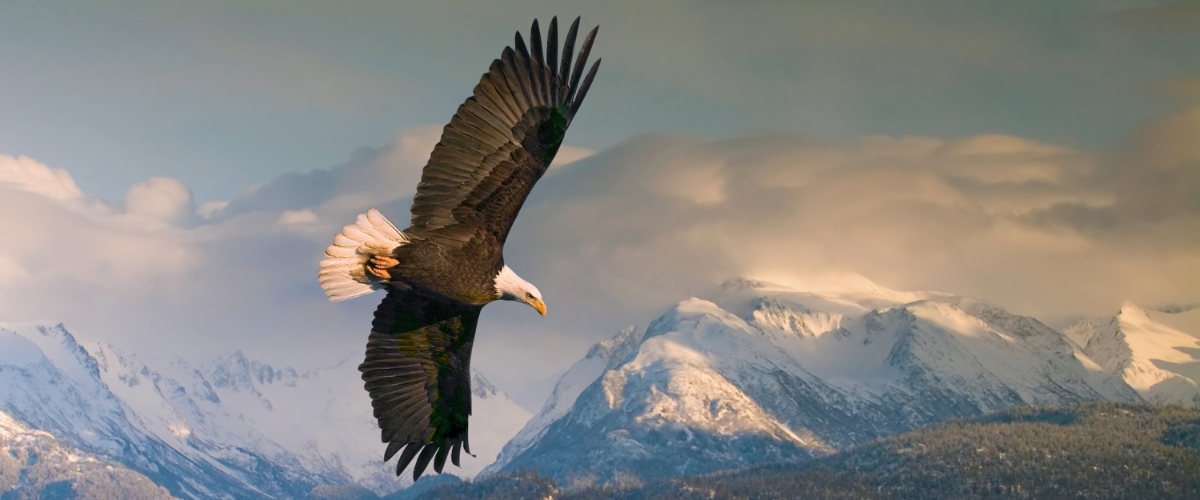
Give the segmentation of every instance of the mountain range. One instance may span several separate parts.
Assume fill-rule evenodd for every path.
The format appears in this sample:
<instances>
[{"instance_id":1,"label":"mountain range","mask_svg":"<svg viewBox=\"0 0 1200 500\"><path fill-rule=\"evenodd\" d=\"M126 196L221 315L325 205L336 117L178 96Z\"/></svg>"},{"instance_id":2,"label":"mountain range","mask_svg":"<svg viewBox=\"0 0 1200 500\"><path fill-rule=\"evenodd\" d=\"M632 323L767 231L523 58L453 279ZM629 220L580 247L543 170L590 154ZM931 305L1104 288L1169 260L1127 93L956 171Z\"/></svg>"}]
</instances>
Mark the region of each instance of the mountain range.
<instances>
[{"instance_id":1,"label":"mountain range","mask_svg":"<svg viewBox=\"0 0 1200 500\"><path fill-rule=\"evenodd\" d=\"M358 361L349 359L324 367L302 371L250 359L238 350L193 366L179 357L165 357L150 353L127 353L110 344L80 343L61 325L0 325L0 416L41 432L72 453L101 456L146 477L179 498L306 498L314 487L325 484L353 484L383 495L412 482L381 461L383 449L356 367ZM472 428L474 457L464 456L460 474L468 478L492 461L501 447L528 419L530 414L494 388L480 372L473 373L473 409L490 417L475 420Z\"/></svg>"},{"instance_id":2,"label":"mountain range","mask_svg":"<svg viewBox=\"0 0 1200 500\"><path fill-rule=\"evenodd\" d=\"M541 410L532 417L477 372L473 374L472 450L477 453L452 472L464 478L508 477L529 470L548 477L567 491L635 487L646 482L761 466L799 466L884 438L941 423L1024 406L1059 406L1093 402L1200 404L1193 371L1200 367L1200 341L1174 327L1199 310L1171 315L1127 303L1112 317L1083 319L1061 330L980 299L938 292L905 292L888 289L858 276L789 285L751 279L732 279L709 293L679 302L645 327L630 327L595 345L561 377ZM80 342L61 325L0 324L0 449L0 487L50 498L88 491L123 491L130 498L279 498L406 497L409 481L380 460L382 449L353 358L303 370L254 360L237 350L199 363L150 352L129 352L108 343Z\"/></svg>"},{"instance_id":3,"label":"mountain range","mask_svg":"<svg viewBox=\"0 0 1200 500\"><path fill-rule=\"evenodd\" d=\"M1197 403L1194 381L1159 366L1164 361L1179 364L1193 363L1198 340L1154 321L1136 305L1126 304L1114 318L1084 320L1061 332L1033 318L1012 313L983 300L936 292L902 292L888 289L860 277L843 277L826 282L795 287L748 279L730 280L706 297L681 301L644 329L630 328L595 346L563 376L542 410L508 443L482 476L534 469L568 489L636 483L651 478L696 475L763 464L800 463L877 439L951 419L972 417L1017 406L1062 405L1093 401Z\"/></svg>"}]
</instances>

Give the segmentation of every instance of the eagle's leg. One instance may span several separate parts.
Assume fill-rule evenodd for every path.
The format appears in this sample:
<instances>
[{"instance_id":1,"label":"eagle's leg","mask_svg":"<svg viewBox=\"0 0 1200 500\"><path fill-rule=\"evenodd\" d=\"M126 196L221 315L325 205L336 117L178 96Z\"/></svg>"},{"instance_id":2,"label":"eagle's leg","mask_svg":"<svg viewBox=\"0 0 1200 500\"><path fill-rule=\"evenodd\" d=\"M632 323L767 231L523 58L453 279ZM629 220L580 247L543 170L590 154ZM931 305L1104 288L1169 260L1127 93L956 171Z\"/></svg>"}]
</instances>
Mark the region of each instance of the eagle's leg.
<instances>
[{"instance_id":1,"label":"eagle's leg","mask_svg":"<svg viewBox=\"0 0 1200 500\"><path fill-rule=\"evenodd\" d=\"M367 263L366 270L376 277L386 281L390 280L390 274L389 269L399 264L398 260L389 256L377 255L372 255Z\"/></svg>"}]
</instances>

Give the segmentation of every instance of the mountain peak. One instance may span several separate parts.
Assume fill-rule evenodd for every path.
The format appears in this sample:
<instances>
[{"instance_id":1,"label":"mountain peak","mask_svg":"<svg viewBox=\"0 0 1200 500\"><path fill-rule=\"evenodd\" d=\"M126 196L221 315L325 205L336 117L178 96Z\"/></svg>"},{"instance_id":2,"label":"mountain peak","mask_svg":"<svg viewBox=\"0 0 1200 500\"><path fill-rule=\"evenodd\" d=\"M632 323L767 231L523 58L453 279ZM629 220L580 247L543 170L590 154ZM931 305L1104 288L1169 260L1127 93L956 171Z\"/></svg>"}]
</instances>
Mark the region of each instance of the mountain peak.
<instances>
[{"instance_id":1,"label":"mountain peak","mask_svg":"<svg viewBox=\"0 0 1200 500\"><path fill-rule=\"evenodd\" d=\"M71 350L78 345L76 338L66 329L62 323L57 323L51 326L48 322L37 322L15 323L0 322L0 329L11 331L39 345L57 345Z\"/></svg>"},{"instance_id":2,"label":"mountain peak","mask_svg":"<svg viewBox=\"0 0 1200 500\"><path fill-rule=\"evenodd\" d=\"M1153 402L1200 405L1200 389L1194 380L1178 372L1180 367L1200 362L1200 357L1190 354L1200 347L1200 340L1156 321L1143 309L1131 302L1126 301L1116 316L1078 321L1066 329L1065 334L1081 346L1084 353L1106 371L1121 377L1145 398Z\"/></svg>"},{"instance_id":3,"label":"mountain peak","mask_svg":"<svg viewBox=\"0 0 1200 500\"><path fill-rule=\"evenodd\" d=\"M95 361L77 341L74 335L67 331L62 323L57 323L53 326L47 326L47 323L0 323L0 331L9 331L36 347L41 352L39 357L43 357L60 370L68 371L71 376L87 378L98 378L99 369Z\"/></svg>"},{"instance_id":4,"label":"mountain peak","mask_svg":"<svg viewBox=\"0 0 1200 500\"><path fill-rule=\"evenodd\" d=\"M811 310L846 316L858 316L868 311L930 299L943 300L956 297L950 294L932 291L897 291L881 285L859 274L828 272L804 276L772 276L768 279L762 278L744 277L728 280L710 294L713 301L726 310L746 318L758 305L759 299L766 298L775 299L798 311Z\"/></svg>"},{"instance_id":5,"label":"mountain peak","mask_svg":"<svg viewBox=\"0 0 1200 500\"><path fill-rule=\"evenodd\" d=\"M1117 315L1133 319L1149 321L1150 319L1146 311L1133 302L1127 300L1122 305Z\"/></svg>"},{"instance_id":6,"label":"mountain peak","mask_svg":"<svg viewBox=\"0 0 1200 500\"><path fill-rule=\"evenodd\" d=\"M672 309L678 314L702 314L725 313L721 308L711 301L695 297L691 297L676 304Z\"/></svg>"},{"instance_id":7,"label":"mountain peak","mask_svg":"<svg viewBox=\"0 0 1200 500\"><path fill-rule=\"evenodd\" d=\"M18 333L4 326L0 326L0 364L27 366L41 361L44 357L37 345Z\"/></svg>"},{"instance_id":8,"label":"mountain peak","mask_svg":"<svg viewBox=\"0 0 1200 500\"><path fill-rule=\"evenodd\" d=\"M270 364L247 357L240 348L219 356L203 365L202 370L212 383L214 387L257 393L257 386L279 382L289 386L295 386L299 375L296 370L290 367L278 368Z\"/></svg>"},{"instance_id":9,"label":"mountain peak","mask_svg":"<svg viewBox=\"0 0 1200 500\"><path fill-rule=\"evenodd\" d=\"M471 371L472 376L471 387L473 395L479 398L488 398L496 395L498 391L495 386L491 384L489 380L479 370L472 368Z\"/></svg>"},{"instance_id":10,"label":"mountain peak","mask_svg":"<svg viewBox=\"0 0 1200 500\"><path fill-rule=\"evenodd\" d=\"M713 302L703 299L692 297L679 302L650 324L642 341L643 343L653 337L702 325L725 326L726 330L739 331L748 331L753 329L743 319L722 308Z\"/></svg>"},{"instance_id":11,"label":"mountain peak","mask_svg":"<svg viewBox=\"0 0 1200 500\"><path fill-rule=\"evenodd\" d=\"M722 290L752 290L768 288L781 288L783 286L744 277L736 277L728 279L720 284L718 288Z\"/></svg>"},{"instance_id":12,"label":"mountain peak","mask_svg":"<svg viewBox=\"0 0 1200 500\"><path fill-rule=\"evenodd\" d=\"M584 358L603 358L607 361L615 353L632 340L640 342L640 336L639 331L635 326L631 325L623 329L613 337L596 343L587 352ZM639 338L634 339L635 336Z\"/></svg>"}]
</instances>

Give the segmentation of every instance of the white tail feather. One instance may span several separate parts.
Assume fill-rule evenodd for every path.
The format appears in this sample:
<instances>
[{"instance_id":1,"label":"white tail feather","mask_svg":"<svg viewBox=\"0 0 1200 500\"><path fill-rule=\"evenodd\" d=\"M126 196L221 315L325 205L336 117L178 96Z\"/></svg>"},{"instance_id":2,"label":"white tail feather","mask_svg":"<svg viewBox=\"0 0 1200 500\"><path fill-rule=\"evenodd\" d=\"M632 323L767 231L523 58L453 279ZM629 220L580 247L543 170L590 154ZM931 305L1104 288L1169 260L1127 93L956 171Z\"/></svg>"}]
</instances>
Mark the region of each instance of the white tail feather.
<instances>
[{"instance_id":1,"label":"white tail feather","mask_svg":"<svg viewBox=\"0 0 1200 500\"><path fill-rule=\"evenodd\" d=\"M366 213L358 216L355 224L346 225L340 234L334 236L333 244L326 248L326 258L321 261L318 276L321 285L331 302L340 301L364 295L382 287L382 280L367 273L365 267L370 257L374 255L383 255L390 256L396 248L409 242L407 236L399 230L378 210L372 208Z\"/></svg>"}]
</instances>

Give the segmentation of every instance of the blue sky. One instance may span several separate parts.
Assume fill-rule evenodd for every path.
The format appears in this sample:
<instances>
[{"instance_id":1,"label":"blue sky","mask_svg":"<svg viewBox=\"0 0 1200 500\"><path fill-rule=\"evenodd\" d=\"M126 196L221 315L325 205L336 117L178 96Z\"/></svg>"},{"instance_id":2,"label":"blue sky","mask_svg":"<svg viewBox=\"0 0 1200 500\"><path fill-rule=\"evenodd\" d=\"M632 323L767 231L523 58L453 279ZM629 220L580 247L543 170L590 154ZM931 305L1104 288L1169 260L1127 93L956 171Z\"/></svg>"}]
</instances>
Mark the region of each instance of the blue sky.
<instances>
[{"instance_id":1,"label":"blue sky","mask_svg":"<svg viewBox=\"0 0 1200 500\"><path fill-rule=\"evenodd\" d=\"M980 1L720 2L713 1L603 2L281 2L35 1L0 1L0 61L0 152L30 156L71 172L85 192L118 199L129 185L159 174L186 181L200 202L228 199L281 173L327 168L347 162L358 148L383 146L401 129L445 122L504 44L534 17L583 15L585 25L602 25L597 54L606 57L593 100L568 137L569 144L598 150L644 133L663 133L715 137L786 132L842 141L870 134L963 137L980 133L1005 133L1089 149L1110 147L1138 124L1164 113L1172 104L1150 91L1154 84L1200 72L1200 40L1195 36L1196 8L1155 7L1163 2L1116 0L984 2Z\"/></svg>"},{"instance_id":2,"label":"blue sky","mask_svg":"<svg viewBox=\"0 0 1200 500\"><path fill-rule=\"evenodd\" d=\"M0 1L0 234L0 321L62 321L80 337L196 358L236 349L274 363L324 367L360 355L378 296L327 304L315 278L317 262L337 230L374 205L403 228L420 171L444 124L515 32L552 15L602 27L592 55L605 60L554 167L535 189L505 248L506 263L544 292L548 317L509 303L485 308L473 363L529 410L536 410L557 377L589 347L630 324L646 324L674 303L733 277L862 276L899 290L939 290L978 297L1047 320L1114 313L1125 299L1149 306L1200 300L1200 2L1193 1L521 2L56 2Z\"/></svg>"}]
</instances>

